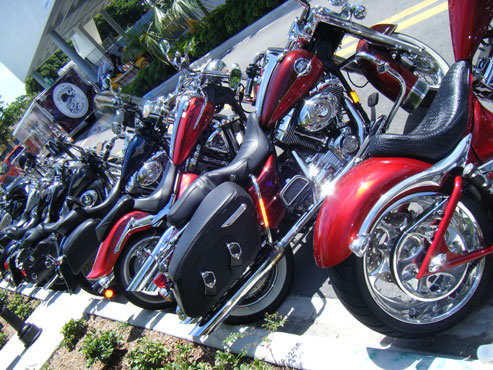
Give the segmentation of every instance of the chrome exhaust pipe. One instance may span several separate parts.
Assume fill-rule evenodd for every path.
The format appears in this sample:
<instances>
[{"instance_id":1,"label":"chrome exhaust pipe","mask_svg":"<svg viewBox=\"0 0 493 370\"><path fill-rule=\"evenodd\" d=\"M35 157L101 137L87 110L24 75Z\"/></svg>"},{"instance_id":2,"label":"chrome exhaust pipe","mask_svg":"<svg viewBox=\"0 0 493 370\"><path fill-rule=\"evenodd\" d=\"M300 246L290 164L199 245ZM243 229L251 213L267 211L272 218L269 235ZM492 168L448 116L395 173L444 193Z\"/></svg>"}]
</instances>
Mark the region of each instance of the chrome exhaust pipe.
<instances>
[{"instance_id":1,"label":"chrome exhaust pipe","mask_svg":"<svg viewBox=\"0 0 493 370\"><path fill-rule=\"evenodd\" d=\"M59 276L56 272L53 277L43 286L43 289L47 290L51 288L59 277Z\"/></svg>"},{"instance_id":2,"label":"chrome exhaust pipe","mask_svg":"<svg viewBox=\"0 0 493 370\"><path fill-rule=\"evenodd\" d=\"M211 319L204 323L199 323L190 333L190 335L199 337L211 334L227 317L236 307L251 289L264 277L270 272L275 265L283 256L286 249L276 246L273 251L269 254L265 260L256 270L252 275L232 297L215 313Z\"/></svg>"},{"instance_id":3,"label":"chrome exhaust pipe","mask_svg":"<svg viewBox=\"0 0 493 370\"><path fill-rule=\"evenodd\" d=\"M224 305L220 307L212 317L204 323L201 322L189 333L193 336L206 336L210 334L222 323L254 286L272 270L277 263L284 255L286 249L291 242L307 223L317 214L325 199L323 196L316 204L299 219L273 249L261 264L248 279L233 295Z\"/></svg>"}]
</instances>

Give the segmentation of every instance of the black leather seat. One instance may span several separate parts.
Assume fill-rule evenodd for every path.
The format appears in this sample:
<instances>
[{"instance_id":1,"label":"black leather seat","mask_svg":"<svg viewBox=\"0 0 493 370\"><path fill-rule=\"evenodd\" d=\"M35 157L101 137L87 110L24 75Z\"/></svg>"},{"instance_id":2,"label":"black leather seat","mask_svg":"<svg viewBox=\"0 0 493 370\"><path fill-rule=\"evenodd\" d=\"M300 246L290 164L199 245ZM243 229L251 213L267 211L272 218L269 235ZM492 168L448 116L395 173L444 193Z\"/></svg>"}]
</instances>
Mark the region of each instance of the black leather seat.
<instances>
[{"instance_id":1,"label":"black leather seat","mask_svg":"<svg viewBox=\"0 0 493 370\"><path fill-rule=\"evenodd\" d=\"M470 96L470 86L469 82L470 74L469 62L459 61L452 66L442 81L439 90L422 122L413 130L407 134L402 135L394 134L379 134L372 138L369 145L369 154L374 157L407 157L434 163L445 157L457 144L463 136L468 124Z\"/></svg>"},{"instance_id":2,"label":"black leather seat","mask_svg":"<svg viewBox=\"0 0 493 370\"><path fill-rule=\"evenodd\" d=\"M245 137L237 154L230 164L222 168L208 172L198 177L170 209L168 215L168 223L173 226L177 227L181 227L189 220L204 197L214 188L224 182L229 181L235 182L241 185L245 185L249 179L250 174L258 175L272 149L271 143L265 135L259 124L258 116L254 114L249 115L246 125Z\"/></svg>"},{"instance_id":3,"label":"black leather seat","mask_svg":"<svg viewBox=\"0 0 493 370\"><path fill-rule=\"evenodd\" d=\"M111 228L122 216L131 211L139 211L148 212L152 214L156 213L164 207L168 202L173 189L176 173L176 166L170 161L168 161L161 180L158 186L149 196L135 199L128 195L123 196L107 214L96 227L96 232L98 240L102 242L106 237Z\"/></svg>"},{"instance_id":4,"label":"black leather seat","mask_svg":"<svg viewBox=\"0 0 493 370\"><path fill-rule=\"evenodd\" d=\"M25 245L31 245L45 238L55 232L62 235L66 235L72 231L77 226L89 218L101 219L108 213L120 198L121 188L121 183L119 179L110 193L103 203L93 207L74 209L57 221L55 222L44 224L42 223L31 229L27 230L24 236L24 241Z\"/></svg>"}]
</instances>

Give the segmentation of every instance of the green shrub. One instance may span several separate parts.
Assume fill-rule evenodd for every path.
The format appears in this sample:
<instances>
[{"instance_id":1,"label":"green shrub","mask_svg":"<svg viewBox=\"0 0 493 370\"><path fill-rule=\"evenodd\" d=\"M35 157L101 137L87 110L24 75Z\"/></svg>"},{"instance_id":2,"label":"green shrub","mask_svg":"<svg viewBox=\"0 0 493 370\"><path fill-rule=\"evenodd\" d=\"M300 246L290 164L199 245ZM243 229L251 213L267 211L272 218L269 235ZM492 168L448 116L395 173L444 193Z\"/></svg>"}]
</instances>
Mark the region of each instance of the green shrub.
<instances>
[{"instance_id":1,"label":"green shrub","mask_svg":"<svg viewBox=\"0 0 493 370\"><path fill-rule=\"evenodd\" d=\"M228 39L238 33L270 11L284 2L284 0L227 0L226 2L215 9L207 16L203 18L198 27L195 34L191 37L193 40L193 48L191 48L191 55L192 59L197 59L204 55L208 52Z\"/></svg>"},{"instance_id":2,"label":"green shrub","mask_svg":"<svg viewBox=\"0 0 493 370\"><path fill-rule=\"evenodd\" d=\"M3 332L0 331L0 350L7 342L7 334Z\"/></svg>"},{"instance_id":3,"label":"green shrub","mask_svg":"<svg viewBox=\"0 0 493 370\"><path fill-rule=\"evenodd\" d=\"M111 361L111 357L115 351L115 350L120 344L120 338L114 331L110 330L104 332L98 335L98 333L94 329L85 336L80 350L86 359L87 366L91 367L94 362L98 360L105 364L109 364Z\"/></svg>"},{"instance_id":4,"label":"green shrub","mask_svg":"<svg viewBox=\"0 0 493 370\"><path fill-rule=\"evenodd\" d=\"M3 289L0 289L0 302L6 302L8 297L8 293L7 290Z\"/></svg>"},{"instance_id":5,"label":"green shrub","mask_svg":"<svg viewBox=\"0 0 493 370\"><path fill-rule=\"evenodd\" d=\"M190 59L193 61L198 59L270 11L284 2L286 0L227 0L225 3L219 6L202 19L199 24L193 24L194 34L187 33L175 42L174 49L181 51L183 53L187 45L191 42L190 53ZM157 86L177 72L173 67L160 62L157 60L153 60L149 67L142 69L137 76L134 81L127 85L122 87L122 92L137 96L142 96Z\"/></svg>"},{"instance_id":6,"label":"green shrub","mask_svg":"<svg viewBox=\"0 0 493 370\"><path fill-rule=\"evenodd\" d=\"M149 65L149 66L141 70L133 81L127 85L122 87L121 91L124 93L136 96L142 96L169 78L177 72L173 67L165 64L157 60L153 60Z\"/></svg>"},{"instance_id":7,"label":"green shrub","mask_svg":"<svg viewBox=\"0 0 493 370\"><path fill-rule=\"evenodd\" d=\"M34 310L38 303L36 300L32 300L25 298L19 294L15 293L8 301L6 307L11 311L24 320L28 318Z\"/></svg>"},{"instance_id":8,"label":"green shrub","mask_svg":"<svg viewBox=\"0 0 493 370\"><path fill-rule=\"evenodd\" d=\"M71 351L74 349L79 339L83 337L87 329L87 324L85 320L83 319L76 320L72 319L64 325L61 332L64 337L62 341L62 345L66 347Z\"/></svg>"},{"instance_id":9,"label":"green shrub","mask_svg":"<svg viewBox=\"0 0 493 370\"><path fill-rule=\"evenodd\" d=\"M160 343L154 342L146 338L139 340L138 344L133 350L128 353L128 357L130 361L130 365L132 369L139 370L155 369L163 366L170 353L168 349L165 345Z\"/></svg>"}]
</instances>

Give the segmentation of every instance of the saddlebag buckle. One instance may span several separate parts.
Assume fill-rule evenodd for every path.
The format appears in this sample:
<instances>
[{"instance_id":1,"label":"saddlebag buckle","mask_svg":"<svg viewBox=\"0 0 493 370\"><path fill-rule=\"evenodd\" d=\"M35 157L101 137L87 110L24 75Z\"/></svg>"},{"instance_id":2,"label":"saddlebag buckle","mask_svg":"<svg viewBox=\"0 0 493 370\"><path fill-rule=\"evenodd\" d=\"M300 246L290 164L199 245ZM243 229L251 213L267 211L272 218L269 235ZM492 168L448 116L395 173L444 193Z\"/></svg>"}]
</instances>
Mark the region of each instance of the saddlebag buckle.
<instances>
[{"instance_id":1,"label":"saddlebag buckle","mask_svg":"<svg viewBox=\"0 0 493 370\"><path fill-rule=\"evenodd\" d=\"M204 283L205 289L205 295L207 296L211 296L216 295L216 279L215 274L211 271L206 271L201 273L202 279Z\"/></svg>"}]
</instances>

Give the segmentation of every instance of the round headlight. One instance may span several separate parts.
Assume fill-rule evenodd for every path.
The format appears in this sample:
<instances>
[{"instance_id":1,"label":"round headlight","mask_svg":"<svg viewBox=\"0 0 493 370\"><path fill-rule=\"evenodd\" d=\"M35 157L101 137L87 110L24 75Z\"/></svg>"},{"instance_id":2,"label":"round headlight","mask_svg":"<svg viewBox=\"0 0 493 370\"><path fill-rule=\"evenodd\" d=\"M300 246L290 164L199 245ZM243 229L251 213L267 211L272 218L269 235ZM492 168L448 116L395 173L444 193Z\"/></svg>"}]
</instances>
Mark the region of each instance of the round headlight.
<instances>
[{"instance_id":1,"label":"round headlight","mask_svg":"<svg viewBox=\"0 0 493 370\"><path fill-rule=\"evenodd\" d=\"M159 177L163 171L163 166L157 161L150 161L145 163L139 171L137 175L137 183L142 186L149 186L153 184Z\"/></svg>"},{"instance_id":2,"label":"round headlight","mask_svg":"<svg viewBox=\"0 0 493 370\"><path fill-rule=\"evenodd\" d=\"M205 72L221 72L225 70L226 69L226 65L222 60L218 59L212 59L212 60L208 62L204 69Z\"/></svg>"}]
</instances>

